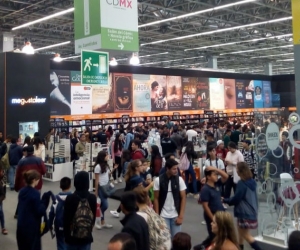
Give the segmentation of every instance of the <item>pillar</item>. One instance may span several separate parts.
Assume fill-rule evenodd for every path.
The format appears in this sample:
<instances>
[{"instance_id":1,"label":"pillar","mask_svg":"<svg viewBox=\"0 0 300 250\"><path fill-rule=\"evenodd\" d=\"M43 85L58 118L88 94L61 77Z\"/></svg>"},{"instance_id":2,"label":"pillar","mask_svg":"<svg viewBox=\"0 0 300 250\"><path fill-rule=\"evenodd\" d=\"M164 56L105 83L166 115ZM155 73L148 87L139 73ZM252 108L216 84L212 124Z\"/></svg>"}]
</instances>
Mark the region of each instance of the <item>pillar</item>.
<instances>
[{"instance_id":1,"label":"pillar","mask_svg":"<svg viewBox=\"0 0 300 250\"><path fill-rule=\"evenodd\" d=\"M264 73L267 75L271 75L269 76L273 75L273 70L272 63L268 63L264 65Z\"/></svg>"},{"instance_id":2,"label":"pillar","mask_svg":"<svg viewBox=\"0 0 300 250\"><path fill-rule=\"evenodd\" d=\"M299 113L300 111L300 98L296 98L300 96L300 73L299 69L300 65L300 1L298 0L292 0L292 6L293 26L293 32L294 50L294 54L295 62L294 60L295 74L295 87L296 103L297 113Z\"/></svg>"},{"instance_id":3,"label":"pillar","mask_svg":"<svg viewBox=\"0 0 300 250\"><path fill-rule=\"evenodd\" d=\"M217 58L217 56L210 56L208 59L208 68L214 69L218 69Z\"/></svg>"},{"instance_id":4,"label":"pillar","mask_svg":"<svg viewBox=\"0 0 300 250\"><path fill-rule=\"evenodd\" d=\"M6 52L13 51L14 49L14 37L12 33L8 32L4 32L0 34L0 52Z\"/></svg>"}]
</instances>

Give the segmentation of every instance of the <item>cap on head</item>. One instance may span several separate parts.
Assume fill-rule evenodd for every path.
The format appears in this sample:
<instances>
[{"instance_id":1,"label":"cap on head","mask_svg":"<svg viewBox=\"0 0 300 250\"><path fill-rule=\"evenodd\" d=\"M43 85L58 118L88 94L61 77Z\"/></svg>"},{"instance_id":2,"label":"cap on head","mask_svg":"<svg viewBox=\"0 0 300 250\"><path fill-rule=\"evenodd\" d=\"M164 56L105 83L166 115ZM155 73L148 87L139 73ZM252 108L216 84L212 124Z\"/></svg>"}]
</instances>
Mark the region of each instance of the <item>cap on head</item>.
<instances>
[{"instance_id":1,"label":"cap on head","mask_svg":"<svg viewBox=\"0 0 300 250\"><path fill-rule=\"evenodd\" d=\"M221 145L219 144L223 144L225 143L221 140L218 140L217 142L217 146Z\"/></svg>"},{"instance_id":2,"label":"cap on head","mask_svg":"<svg viewBox=\"0 0 300 250\"><path fill-rule=\"evenodd\" d=\"M244 140L241 142L248 143L246 144L251 145L251 141L249 140Z\"/></svg>"}]
</instances>

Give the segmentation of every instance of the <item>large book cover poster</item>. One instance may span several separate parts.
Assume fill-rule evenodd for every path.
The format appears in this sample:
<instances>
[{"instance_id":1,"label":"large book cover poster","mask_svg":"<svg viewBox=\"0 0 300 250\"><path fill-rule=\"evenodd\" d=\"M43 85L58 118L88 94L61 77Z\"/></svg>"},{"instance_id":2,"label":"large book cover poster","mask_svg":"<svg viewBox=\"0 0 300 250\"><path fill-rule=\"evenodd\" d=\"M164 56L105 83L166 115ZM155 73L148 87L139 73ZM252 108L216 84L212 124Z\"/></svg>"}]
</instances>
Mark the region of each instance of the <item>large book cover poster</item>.
<instances>
[{"instance_id":1,"label":"large book cover poster","mask_svg":"<svg viewBox=\"0 0 300 250\"><path fill-rule=\"evenodd\" d=\"M198 77L196 97L197 106L197 109L209 109L210 107L210 99L209 82L209 78Z\"/></svg>"},{"instance_id":2,"label":"large book cover poster","mask_svg":"<svg viewBox=\"0 0 300 250\"><path fill-rule=\"evenodd\" d=\"M71 79L70 77L71 83L71 115L91 114L92 112L92 86L82 86L81 83L81 78L80 71L71 71Z\"/></svg>"},{"instance_id":3,"label":"large book cover poster","mask_svg":"<svg viewBox=\"0 0 300 250\"><path fill-rule=\"evenodd\" d=\"M264 107L267 108L272 107L272 94L271 85L270 81L264 81L262 82L263 88L264 103Z\"/></svg>"},{"instance_id":4,"label":"large book cover poster","mask_svg":"<svg viewBox=\"0 0 300 250\"><path fill-rule=\"evenodd\" d=\"M184 110L195 110L197 107L197 102L196 98L197 88L198 78L196 77L182 77L183 98L182 101Z\"/></svg>"},{"instance_id":5,"label":"large book cover poster","mask_svg":"<svg viewBox=\"0 0 300 250\"><path fill-rule=\"evenodd\" d=\"M55 70L50 72L50 81L51 85L50 100L50 108L51 106L50 114L53 115L70 115L71 113L71 90L70 71L59 70Z\"/></svg>"},{"instance_id":6,"label":"large book cover poster","mask_svg":"<svg viewBox=\"0 0 300 250\"><path fill-rule=\"evenodd\" d=\"M150 97L151 95L151 111L166 111L168 110L167 93L167 87L166 76L164 75L150 75L150 80L151 92Z\"/></svg>"},{"instance_id":7,"label":"large book cover poster","mask_svg":"<svg viewBox=\"0 0 300 250\"><path fill-rule=\"evenodd\" d=\"M263 108L263 97L262 93L263 95L262 86L262 81L256 80L254 82L254 108Z\"/></svg>"},{"instance_id":8,"label":"large book cover poster","mask_svg":"<svg viewBox=\"0 0 300 250\"><path fill-rule=\"evenodd\" d=\"M236 85L236 108L238 109L245 108L246 106L246 101L245 103L246 96L245 98L246 92L245 87L245 82L242 80L236 80L235 87Z\"/></svg>"},{"instance_id":9,"label":"large book cover poster","mask_svg":"<svg viewBox=\"0 0 300 250\"><path fill-rule=\"evenodd\" d=\"M114 107L115 112L131 112L133 111L132 98L132 75L130 74L123 74L113 73L114 91L115 106Z\"/></svg>"},{"instance_id":10,"label":"large book cover poster","mask_svg":"<svg viewBox=\"0 0 300 250\"><path fill-rule=\"evenodd\" d=\"M245 86L245 92L246 92L245 96L245 100L246 108L254 108L254 80L244 80L246 88Z\"/></svg>"},{"instance_id":11,"label":"large book cover poster","mask_svg":"<svg viewBox=\"0 0 300 250\"><path fill-rule=\"evenodd\" d=\"M224 79L224 86L225 94L224 92L225 109L236 109L236 93L235 80L233 79Z\"/></svg>"},{"instance_id":12,"label":"large book cover poster","mask_svg":"<svg viewBox=\"0 0 300 250\"><path fill-rule=\"evenodd\" d=\"M210 105L210 109L218 109L223 110L225 105L224 94L224 79L222 78L210 78L209 80L210 92L210 96L213 97L213 100L211 100Z\"/></svg>"},{"instance_id":13,"label":"large book cover poster","mask_svg":"<svg viewBox=\"0 0 300 250\"><path fill-rule=\"evenodd\" d=\"M169 111L176 110L181 110L182 108L182 90L181 77L179 76L168 76L166 77L167 85L167 93L168 109Z\"/></svg>"},{"instance_id":14,"label":"large book cover poster","mask_svg":"<svg viewBox=\"0 0 300 250\"><path fill-rule=\"evenodd\" d=\"M137 74L133 75L133 112L151 112L151 108L150 87L150 75L142 75Z\"/></svg>"},{"instance_id":15,"label":"large book cover poster","mask_svg":"<svg viewBox=\"0 0 300 250\"><path fill-rule=\"evenodd\" d=\"M111 113L115 112L114 111L114 101L115 97L113 93L114 93L114 91L112 79L112 74L110 74L109 79L109 84L106 86L93 86L92 93L92 114Z\"/></svg>"}]
</instances>

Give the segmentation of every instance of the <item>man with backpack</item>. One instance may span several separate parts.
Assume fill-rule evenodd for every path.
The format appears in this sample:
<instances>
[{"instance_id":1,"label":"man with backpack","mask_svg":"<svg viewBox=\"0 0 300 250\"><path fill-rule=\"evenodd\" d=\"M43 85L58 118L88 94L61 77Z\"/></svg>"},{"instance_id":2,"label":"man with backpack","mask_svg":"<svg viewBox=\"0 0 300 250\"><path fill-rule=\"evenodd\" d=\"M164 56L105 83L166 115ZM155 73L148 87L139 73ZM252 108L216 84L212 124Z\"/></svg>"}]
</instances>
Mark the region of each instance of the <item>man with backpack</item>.
<instances>
[{"instance_id":1,"label":"man with backpack","mask_svg":"<svg viewBox=\"0 0 300 250\"><path fill-rule=\"evenodd\" d=\"M95 195L89 192L89 176L88 172L82 171L76 174L74 178L74 184L76 191L72 194L67 196L66 201L65 199L63 218L64 223L63 224L65 241L67 250L91 250L91 244L93 241L92 231L95 223L97 204Z\"/></svg>"},{"instance_id":2,"label":"man with backpack","mask_svg":"<svg viewBox=\"0 0 300 250\"><path fill-rule=\"evenodd\" d=\"M56 197L56 203L51 206L51 209L49 215L49 221L50 229L55 231L56 238L57 244L57 250L65 250L66 248L64 237L63 225L64 223L63 218L64 208L64 204L66 199L68 195L73 194L70 192L71 184L71 179L67 177L65 177L60 180L60 187L62 191Z\"/></svg>"},{"instance_id":3,"label":"man with backpack","mask_svg":"<svg viewBox=\"0 0 300 250\"><path fill-rule=\"evenodd\" d=\"M253 177L254 179L257 173L256 172L257 168L256 163L256 153L252 145L250 140L243 140L242 143L243 145L242 154L244 158L244 160L248 165L249 166L252 173L253 175Z\"/></svg>"}]
</instances>

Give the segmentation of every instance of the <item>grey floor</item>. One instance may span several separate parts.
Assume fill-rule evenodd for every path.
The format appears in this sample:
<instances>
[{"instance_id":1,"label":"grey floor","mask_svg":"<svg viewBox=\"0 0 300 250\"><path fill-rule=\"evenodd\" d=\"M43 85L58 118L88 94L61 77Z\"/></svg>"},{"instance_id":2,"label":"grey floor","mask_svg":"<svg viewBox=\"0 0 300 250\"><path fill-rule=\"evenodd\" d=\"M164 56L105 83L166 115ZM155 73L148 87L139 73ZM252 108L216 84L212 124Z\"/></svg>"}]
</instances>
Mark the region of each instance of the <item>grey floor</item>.
<instances>
[{"instance_id":1,"label":"grey floor","mask_svg":"<svg viewBox=\"0 0 300 250\"><path fill-rule=\"evenodd\" d=\"M197 201L192 197L187 199L186 210L183 224L182 231L187 233L191 235L193 245L197 244L201 242L206 238L207 234L206 230L206 226L201 224L201 222L203 219L203 211L201 206L197 204ZM7 190L7 197L4 203L4 210L6 222L6 227L9 232L9 234L5 236L0 233L0 250L17 250L15 231L16 233L16 220L13 218L17 202L17 193L13 191ZM109 210L117 208L120 202L113 200L109 200L109 208L106 214L106 219L107 223L112 224L114 228L110 229L94 230L93 234L94 238L94 242L92 245L92 249L103 250L107 249L107 245L110 239L114 234L118 233L121 229L121 225L118 219L114 218L110 215ZM48 235L43 236L42 241L43 250L52 250L56 249L55 240L52 240L50 234L46 234ZM59 183L53 183L44 181L43 192L51 190L54 194L59 192ZM249 250L250 248L246 246L245 250ZM122 186L122 184L118 184L117 187ZM232 211L231 207L229 211Z\"/></svg>"}]
</instances>

